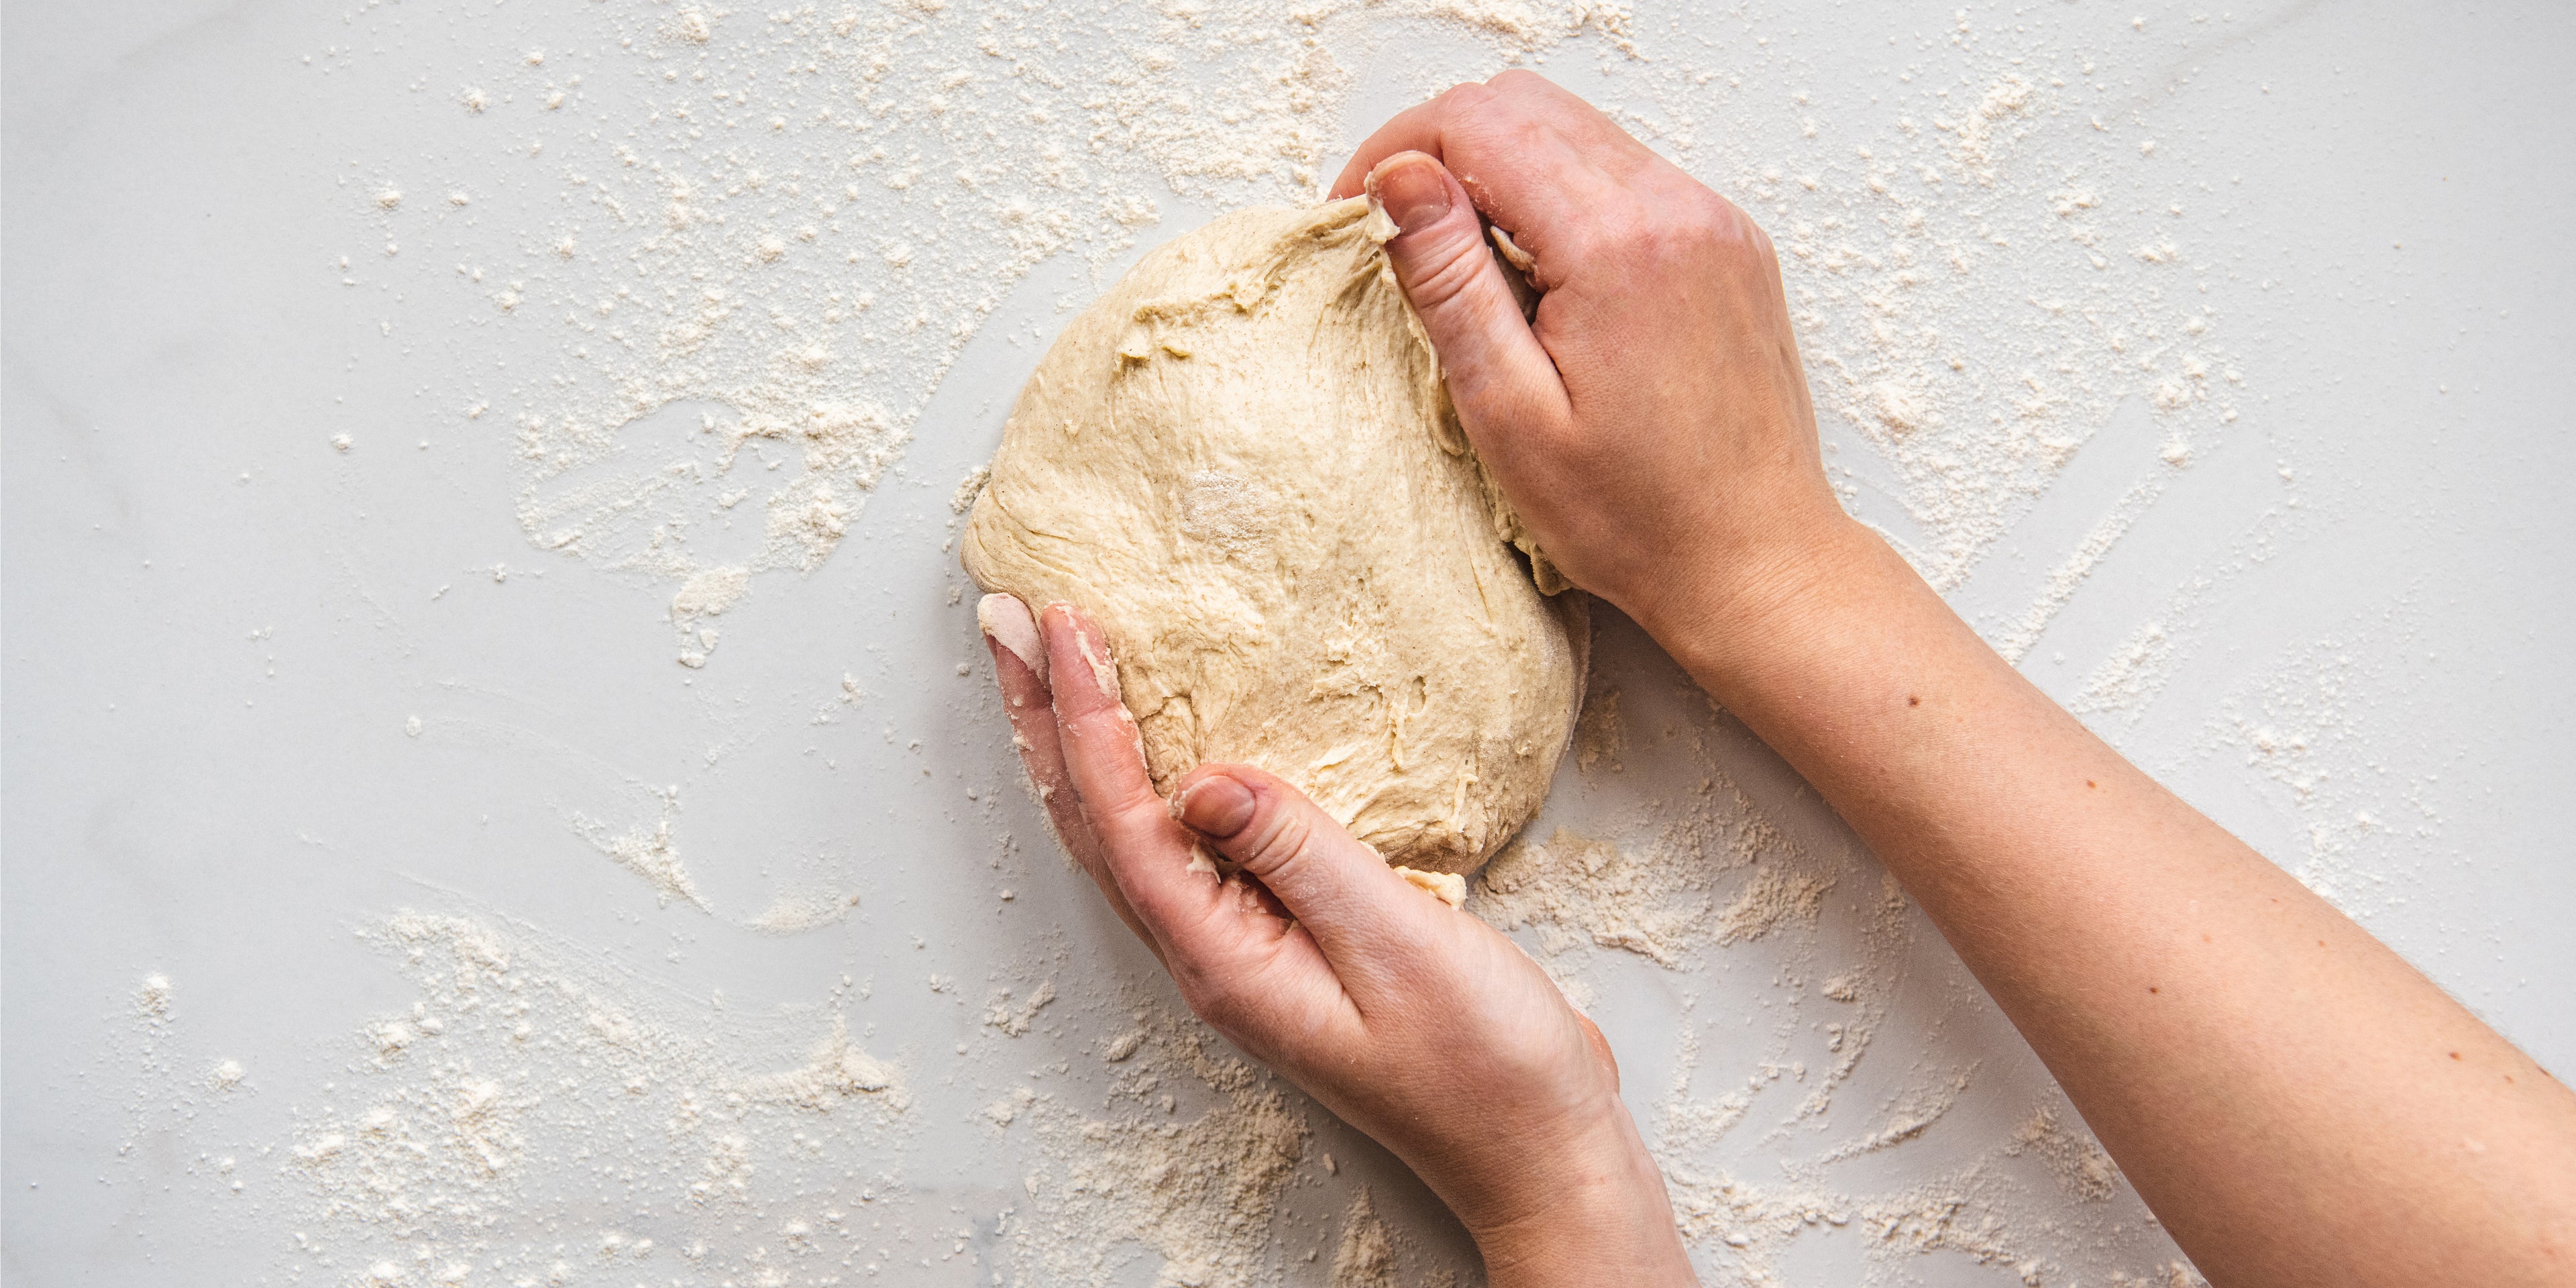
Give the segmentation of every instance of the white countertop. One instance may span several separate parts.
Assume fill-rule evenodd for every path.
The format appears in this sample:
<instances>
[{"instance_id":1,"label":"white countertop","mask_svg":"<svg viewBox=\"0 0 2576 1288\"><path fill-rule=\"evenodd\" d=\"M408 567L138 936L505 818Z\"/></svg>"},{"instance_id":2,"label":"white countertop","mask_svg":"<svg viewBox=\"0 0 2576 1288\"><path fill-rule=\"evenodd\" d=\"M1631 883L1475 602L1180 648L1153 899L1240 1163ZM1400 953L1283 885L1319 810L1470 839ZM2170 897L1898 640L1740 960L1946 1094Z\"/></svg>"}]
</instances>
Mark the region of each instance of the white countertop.
<instances>
[{"instance_id":1,"label":"white countertop","mask_svg":"<svg viewBox=\"0 0 2576 1288\"><path fill-rule=\"evenodd\" d=\"M2576 880L2571 419L2576 16L2556 5L1924 10L1870 3L1594 18L1496 2L1314 12L858 5L853 22L629 1L10 7L5 54L5 830L0 1265L24 1283L1048 1283L1066 1280L1325 1283L1366 1186L1409 1284L1469 1264L1461 1235L1387 1156L1301 1098L1191 1055L1172 990L1051 844L1023 795L954 553L952 498L1055 328L1141 250L1232 204L1294 195L1282 139L1335 165L1376 120L1437 86L1533 58L1760 217L1781 243L1835 473L1853 507L1949 576L1952 602L2123 751L2339 903L2550 1067L2576 1066ZM2105 1172L2035 1058L1814 797L1626 624L1607 623L1593 685L1620 693L1619 745L1561 778L1539 825L1619 841L1679 899L1724 906L1767 878L1820 896L1727 942L1704 917L1663 964L1559 924L1519 934L1601 1020L1687 1208L1710 1282L2159 1285L2176 1252ZM884 405L882 478L831 475L847 532L810 567L759 566L762 506L803 457L755 439L728 468L699 428L821 389ZM753 562L749 593L719 616L673 625L674 574ZM569 476L540 477L526 448L570 453L583 415L606 435ZM628 511L565 509L567 478L627 489ZM1168 1157L1220 1160L1201 1180L1145 1172ZM866 84L908 86L867 132ZM875 23L896 60L870 80ZM1130 1188L1082 1192L1086 1164Z\"/></svg>"}]
</instances>

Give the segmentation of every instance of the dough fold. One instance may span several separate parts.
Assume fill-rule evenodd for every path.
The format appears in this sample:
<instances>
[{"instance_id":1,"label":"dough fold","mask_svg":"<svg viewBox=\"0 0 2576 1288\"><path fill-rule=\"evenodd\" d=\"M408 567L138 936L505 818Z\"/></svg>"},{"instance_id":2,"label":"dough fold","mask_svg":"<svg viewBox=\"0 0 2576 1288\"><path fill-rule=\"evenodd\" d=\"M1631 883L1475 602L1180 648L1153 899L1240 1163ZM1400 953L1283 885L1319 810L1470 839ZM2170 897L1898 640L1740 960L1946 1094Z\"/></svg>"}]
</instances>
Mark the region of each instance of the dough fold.
<instances>
[{"instance_id":1,"label":"dough fold","mask_svg":"<svg viewBox=\"0 0 2576 1288\"><path fill-rule=\"evenodd\" d=\"M1381 250L1393 227L1361 197L1308 209L1239 211L1154 251L1064 330L1020 395L963 537L963 564L978 584L1032 604L1072 601L1102 625L1158 791L1204 761L1253 763L1293 782L1392 864L1430 872L1472 872L1539 810L1580 702L1590 630L1584 596L1542 594L1565 586L1509 509L1455 420L1433 351Z\"/></svg>"}]
</instances>

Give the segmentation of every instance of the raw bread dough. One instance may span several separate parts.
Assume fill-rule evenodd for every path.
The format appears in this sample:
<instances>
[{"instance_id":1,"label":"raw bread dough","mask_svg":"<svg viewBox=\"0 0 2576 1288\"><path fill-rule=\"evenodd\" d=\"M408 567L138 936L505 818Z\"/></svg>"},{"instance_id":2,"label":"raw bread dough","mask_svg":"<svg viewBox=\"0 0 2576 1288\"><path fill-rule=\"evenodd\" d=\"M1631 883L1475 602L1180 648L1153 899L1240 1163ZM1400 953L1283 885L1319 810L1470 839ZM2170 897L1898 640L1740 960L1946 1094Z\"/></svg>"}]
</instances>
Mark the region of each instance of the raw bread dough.
<instances>
[{"instance_id":1,"label":"raw bread dough","mask_svg":"<svg viewBox=\"0 0 2576 1288\"><path fill-rule=\"evenodd\" d=\"M1539 809L1580 703L1589 626L1582 595L1542 595L1564 585L1529 541L1458 428L1432 351L1381 250L1394 226L1357 198L1305 210L1257 209L1228 216L1156 250L1064 331L1021 393L964 536L963 563L979 585L1038 606L1065 599L1090 612L1105 631L1158 791L1203 761L1250 762L1289 779L1393 864L1433 872L1474 871Z\"/></svg>"}]
</instances>

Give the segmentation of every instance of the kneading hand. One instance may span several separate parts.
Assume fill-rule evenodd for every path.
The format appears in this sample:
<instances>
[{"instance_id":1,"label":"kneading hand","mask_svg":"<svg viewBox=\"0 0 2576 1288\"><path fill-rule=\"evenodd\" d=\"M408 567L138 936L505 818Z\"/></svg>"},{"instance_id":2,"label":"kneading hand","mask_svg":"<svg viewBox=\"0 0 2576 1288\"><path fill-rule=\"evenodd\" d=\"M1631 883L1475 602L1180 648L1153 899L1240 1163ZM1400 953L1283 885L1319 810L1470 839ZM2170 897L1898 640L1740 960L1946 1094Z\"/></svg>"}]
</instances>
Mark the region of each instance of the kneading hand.
<instances>
[{"instance_id":1,"label":"kneading hand","mask_svg":"<svg viewBox=\"0 0 2576 1288\"><path fill-rule=\"evenodd\" d=\"M1896 875L2040 1055L2140 1196L2212 1283L2277 1285L2568 1285L2576 1261L2576 1095L2346 916L2122 758L1990 649L1882 539L1842 514L1826 483L1776 260L1753 222L1574 97L1522 71L1403 112L1362 146L1336 191L1370 190L1401 231L1386 249L1441 358L1463 427L1523 519L1564 574L1630 613L1714 696L1810 782ZM1543 296L1528 322L1482 235L1479 212L1516 241Z\"/></svg>"},{"instance_id":2,"label":"kneading hand","mask_svg":"<svg viewBox=\"0 0 2576 1288\"><path fill-rule=\"evenodd\" d=\"M1492 1284L1693 1282L1657 1169L1619 1098L1616 1066L1598 1031L1514 943L1411 885L1283 779L1246 765L1204 765L1183 778L1168 803L1154 791L1103 634L1069 604L1048 605L1038 620L1014 597L989 595L979 610L1021 756L1061 841L1173 975L1187 1004L1211 1026L1400 1156L1456 1212L1480 1245ZM1241 868L1228 878L1193 857L1201 840Z\"/></svg>"},{"instance_id":3,"label":"kneading hand","mask_svg":"<svg viewBox=\"0 0 2576 1288\"><path fill-rule=\"evenodd\" d=\"M1438 354L1463 428L1549 556L1574 583L1612 602L1659 636L1698 630L1742 597L1815 576L1817 550L1848 525L1823 473L1811 404L1770 239L1746 214L1641 144L1587 103L1530 72L1508 71L1486 84L1463 84L1393 118L1362 143L1332 191L1337 198L1369 192L1401 230L1386 251ZM1502 267L1487 249L1480 213L1515 243L1542 298L1526 321Z\"/></svg>"}]
</instances>

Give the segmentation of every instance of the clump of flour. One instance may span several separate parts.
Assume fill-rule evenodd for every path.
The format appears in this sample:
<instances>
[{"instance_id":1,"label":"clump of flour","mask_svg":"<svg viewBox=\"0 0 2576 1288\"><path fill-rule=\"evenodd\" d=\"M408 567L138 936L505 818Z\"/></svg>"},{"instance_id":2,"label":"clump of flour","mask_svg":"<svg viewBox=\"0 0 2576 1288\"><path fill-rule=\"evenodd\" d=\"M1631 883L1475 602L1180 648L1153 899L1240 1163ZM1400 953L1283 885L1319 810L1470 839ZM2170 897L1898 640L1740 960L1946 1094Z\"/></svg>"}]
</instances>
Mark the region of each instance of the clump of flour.
<instances>
[{"instance_id":1,"label":"clump of flour","mask_svg":"<svg viewBox=\"0 0 2576 1288\"><path fill-rule=\"evenodd\" d=\"M1343 1235L1333 1256L1329 1288L1395 1288L1397 1268L1393 1233L1375 1211L1371 1195L1364 1188L1345 1215Z\"/></svg>"}]
</instances>

